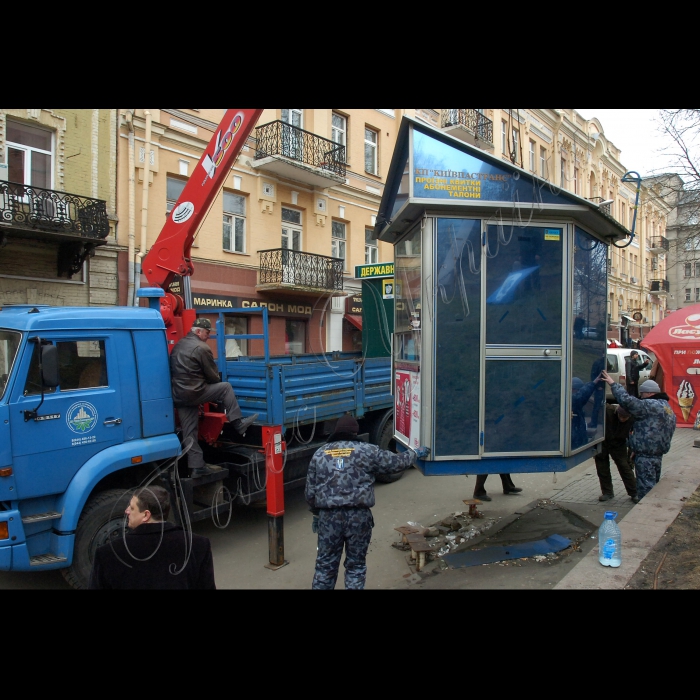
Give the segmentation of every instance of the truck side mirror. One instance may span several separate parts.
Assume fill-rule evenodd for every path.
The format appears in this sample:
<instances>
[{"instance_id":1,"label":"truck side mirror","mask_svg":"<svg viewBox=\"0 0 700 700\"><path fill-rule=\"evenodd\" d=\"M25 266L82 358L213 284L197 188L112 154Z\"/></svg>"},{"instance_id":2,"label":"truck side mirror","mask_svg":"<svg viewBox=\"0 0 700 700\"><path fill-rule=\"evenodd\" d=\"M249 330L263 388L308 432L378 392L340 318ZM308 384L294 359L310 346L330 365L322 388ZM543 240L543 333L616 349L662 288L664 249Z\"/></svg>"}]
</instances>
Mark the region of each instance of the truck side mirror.
<instances>
[{"instance_id":1,"label":"truck side mirror","mask_svg":"<svg viewBox=\"0 0 700 700\"><path fill-rule=\"evenodd\" d=\"M43 386L51 388L58 386L60 382L59 378L58 355L58 350L56 345L51 344L41 345L42 380Z\"/></svg>"}]
</instances>

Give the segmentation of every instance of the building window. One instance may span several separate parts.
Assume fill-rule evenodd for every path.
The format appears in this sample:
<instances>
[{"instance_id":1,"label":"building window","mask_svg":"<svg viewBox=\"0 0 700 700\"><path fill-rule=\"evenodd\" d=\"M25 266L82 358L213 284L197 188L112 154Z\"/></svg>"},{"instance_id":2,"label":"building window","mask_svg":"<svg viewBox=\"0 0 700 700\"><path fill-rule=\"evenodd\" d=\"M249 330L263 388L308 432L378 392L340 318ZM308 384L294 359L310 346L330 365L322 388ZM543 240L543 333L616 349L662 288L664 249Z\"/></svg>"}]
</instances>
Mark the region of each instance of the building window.
<instances>
[{"instance_id":1,"label":"building window","mask_svg":"<svg viewBox=\"0 0 700 700\"><path fill-rule=\"evenodd\" d=\"M305 352L306 322L299 320L286 319L285 332L285 354L301 354Z\"/></svg>"},{"instance_id":2,"label":"building window","mask_svg":"<svg viewBox=\"0 0 700 700\"><path fill-rule=\"evenodd\" d=\"M170 214L181 194L185 186L187 181L169 177L166 178L166 217Z\"/></svg>"},{"instance_id":3,"label":"building window","mask_svg":"<svg viewBox=\"0 0 700 700\"><path fill-rule=\"evenodd\" d=\"M225 335L244 335L248 334L248 318L241 316L227 316L225 319ZM225 343L226 358L229 359L248 355L247 339L226 338Z\"/></svg>"},{"instance_id":4,"label":"building window","mask_svg":"<svg viewBox=\"0 0 700 700\"><path fill-rule=\"evenodd\" d=\"M332 224L332 241L331 256L335 258L341 258L343 261L343 270L347 269L346 262L346 224L341 222L333 221Z\"/></svg>"},{"instance_id":5,"label":"building window","mask_svg":"<svg viewBox=\"0 0 700 700\"><path fill-rule=\"evenodd\" d=\"M687 277L691 277L692 275L692 263L685 263L684 266L684 276Z\"/></svg>"},{"instance_id":6,"label":"building window","mask_svg":"<svg viewBox=\"0 0 700 700\"><path fill-rule=\"evenodd\" d=\"M223 249L228 252L245 253L245 197L227 192L223 192Z\"/></svg>"},{"instance_id":7,"label":"building window","mask_svg":"<svg viewBox=\"0 0 700 700\"><path fill-rule=\"evenodd\" d=\"M519 130L513 127L512 132L512 142L513 150L511 158L515 162L520 161L522 166L522 160L520 157L519 131Z\"/></svg>"},{"instance_id":8,"label":"building window","mask_svg":"<svg viewBox=\"0 0 700 700\"><path fill-rule=\"evenodd\" d=\"M371 174L378 175L377 160L377 152L378 136L377 132L369 128L365 128L364 153L365 151L365 171Z\"/></svg>"},{"instance_id":9,"label":"building window","mask_svg":"<svg viewBox=\"0 0 700 700\"><path fill-rule=\"evenodd\" d=\"M535 173L536 167L536 146L534 141L530 139L529 144L529 166L531 171Z\"/></svg>"},{"instance_id":10,"label":"building window","mask_svg":"<svg viewBox=\"0 0 700 700\"><path fill-rule=\"evenodd\" d=\"M627 267L626 254L623 250L621 253L621 257L620 272L622 274L626 274L627 272Z\"/></svg>"},{"instance_id":11,"label":"building window","mask_svg":"<svg viewBox=\"0 0 700 700\"><path fill-rule=\"evenodd\" d=\"M51 131L7 119L6 128L6 162L8 166L8 177L9 181L30 186L48 189L53 189L53 135Z\"/></svg>"},{"instance_id":12,"label":"building window","mask_svg":"<svg viewBox=\"0 0 700 700\"><path fill-rule=\"evenodd\" d=\"M507 125L505 121L501 121L501 130L502 150L502 154L507 155L508 153L507 129Z\"/></svg>"},{"instance_id":13,"label":"building window","mask_svg":"<svg viewBox=\"0 0 700 700\"><path fill-rule=\"evenodd\" d=\"M560 184L560 185L563 189L566 185L566 160L563 158L561 158Z\"/></svg>"},{"instance_id":14,"label":"building window","mask_svg":"<svg viewBox=\"0 0 700 700\"><path fill-rule=\"evenodd\" d=\"M687 302L691 301L691 290L690 288L686 288L685 291L685 301Z\"/></svg>"},{"instance_id":15,"label":"building window","mask_svg":"<svg viewBox=\"0 0 700 700\"><path fill-rule=\"evenodd\" d=\"M626 206L622 201L620 204L620 222L622 225L626 225Z\"/></svg>"},{"instance_id":16,"label":"building window","mask_svg":"<svg viewBox=\"0 0 700 700\"><path fill-rule=\"evenodd\" d=\"M543 179L547 177L546 164L546 150L544 147L540 147L540 175Z\"/></svg>"},{"instance_id":17,"label":"building window","mask_svg":"<svg viewBox=\"0 0 700 700\"><path fill-rule=\"evenodd\" d=\"M290 209L282 206L281 210L282 226L282 238L281 247L284 249L301 250L302 238L301 211Z\"/></svg>"},{"instance_id":18,"label":"building window","mask_svg":"<svg viewBox=\"0 0 700 700\"><path fill-rule=\"evenodd\" d=\"M373 229L369 228L365 228L365 264L374 264L378 263L378 251L377 240L372 238Z\"/></svg>"},{"instance_id":19,"label":"building window","mask_svg":"<svg viewBox=\"0 0 700 700\"><path fill-rule=\"evenodd\" d=\"M347 143L346 139L347 133L347 118L337 113L332 113L332 141L335 143L344 147L344 154L342 160L347 162Z\"/></svg>"},{"instance_id":20,"label":"building window","mask_svg":"<svg viewBox=\"0 0 700 700\"><path fill-rule=\"evenodd\" d=\"M694 263L695 273L694 277L700 277L700 262L695 261L697 262Z\"/></svg>"},{"instance_id":21,"label":"building window","mask_svg":"<svg viewBox=\"0 0 700 700\"><path fill-rule=\"evenodd\" d=\"M696 302L700 301L700 288L695 288L695 300Z\"/></svg>"}]
</instances>

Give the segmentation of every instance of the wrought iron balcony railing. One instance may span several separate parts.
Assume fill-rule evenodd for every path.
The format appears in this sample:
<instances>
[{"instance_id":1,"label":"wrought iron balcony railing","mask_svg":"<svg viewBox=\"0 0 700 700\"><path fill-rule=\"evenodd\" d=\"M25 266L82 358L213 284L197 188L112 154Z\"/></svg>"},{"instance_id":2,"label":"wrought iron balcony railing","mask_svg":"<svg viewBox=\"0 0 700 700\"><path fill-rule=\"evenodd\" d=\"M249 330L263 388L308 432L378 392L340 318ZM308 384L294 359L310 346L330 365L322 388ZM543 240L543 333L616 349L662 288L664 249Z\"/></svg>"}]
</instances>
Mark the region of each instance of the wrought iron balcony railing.
<instances>
[{"instance_id":1,"label":"wrought iron balcony railing","mask_svg":"<svg viewBox=\"0 0 700 700\"><path fill-rule=\"evenodd\" d=\"M346 177L346 158L345 147L327 139L278 120L256 127L257 146L255 159L259 159L272 156L281 156L311 166L327 170L339 176Z\"/></svg>"},{"instance_id":2,"label":"wrought iron balcony railing","mask_svg":"<svg viewBox=\"0 0 700 700\"><path fill-rule=\"evenodd\" d=\"M493 122L481 113L474 109L448 109L442 111L442 127L457 125L461 125L473 132L480 139L493 144Z\"/></svg>"},{"instance_id":3,"label":"wrought iron balcony railing","mask_svg":"<svg viewBox=\"0 0 700 700\"><path fill-rule=\"evenodd\" d=\"M652 279L650 282L650 293L663 294L669 292L670 288L670 284L669 280L665 279Z\"/></svg>"},{"instance_id":4,"label":"wrought iron balcony railing","mask_svg":"<svg viewBox=\"0 0 700 700\"><path fill-rule=\"evenodd\" d=\"M0 181L0 219L23 228L92 239L104 239L110 233L105 201L47 189L6 181Z\"/></svg>"},{"instance_id":5,"label":"wrought iron balcony railing","mask_svg":"<svg viewBox=\"0 0 700 700\"><path fill-rule=\"evenodd\" d=\"M260 257L260 265L259 284L290 284L296 286L333 291L343 289L343 271L344 263L343 259L312 254L294 250L284 248L259 251Z\"/></svg>"},{"instance_id":6,"label":"wrought iron balcony railing","mask_svg":"<svg viewBox=\"0 0 700 700\"><path fill-rule=\"evenodd\" d=\"M657 252L661 253L669 251L669 241L666 237L660 236L650 236L649 247L651 252Z\"/></svg>"}]
</instances>

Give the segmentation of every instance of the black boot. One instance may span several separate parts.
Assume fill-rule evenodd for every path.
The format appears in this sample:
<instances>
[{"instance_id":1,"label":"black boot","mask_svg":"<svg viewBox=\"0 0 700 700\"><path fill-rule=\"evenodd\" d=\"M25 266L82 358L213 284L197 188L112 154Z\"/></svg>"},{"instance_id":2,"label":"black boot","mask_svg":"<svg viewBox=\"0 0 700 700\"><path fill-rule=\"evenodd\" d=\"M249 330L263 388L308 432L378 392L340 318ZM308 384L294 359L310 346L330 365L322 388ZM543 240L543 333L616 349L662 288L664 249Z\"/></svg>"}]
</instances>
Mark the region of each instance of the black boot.
<instances>
[{"instance_id":1,"label":"black boot","mask_svg":"<svg viewBox=\"0 0 700 700\"><path fill-rule=\"evenodd\" d=\"M485 490L485 483L488 475L477 475L476 479L476 483L473 495L473 498L478 499L484 501L490 501L492 500Z\"/></svg>"},{"instance_id":2,"label":"black boot","mask_svg":"<svg viewBox=\"0 0 700 700\"><path fill-rule=\"evenodd\" d=\"M247 430L255 421L260 414L256 413L244 419L237 419L232 421L232 425L241 436L245 436Z\"/></svg>"},{"instance_id":3,"label":"black boot","mask_svg":"<svg viewBox=\"0 0 700 700\"><path fill-rule=\"evenodd\" d=\"M522 492L522 488L519 488L515 486L511 478L510 474L500 474L501 479L503 488L503 493L506 495L511 495L516 494Z\"/></svg>"}]
</instances>

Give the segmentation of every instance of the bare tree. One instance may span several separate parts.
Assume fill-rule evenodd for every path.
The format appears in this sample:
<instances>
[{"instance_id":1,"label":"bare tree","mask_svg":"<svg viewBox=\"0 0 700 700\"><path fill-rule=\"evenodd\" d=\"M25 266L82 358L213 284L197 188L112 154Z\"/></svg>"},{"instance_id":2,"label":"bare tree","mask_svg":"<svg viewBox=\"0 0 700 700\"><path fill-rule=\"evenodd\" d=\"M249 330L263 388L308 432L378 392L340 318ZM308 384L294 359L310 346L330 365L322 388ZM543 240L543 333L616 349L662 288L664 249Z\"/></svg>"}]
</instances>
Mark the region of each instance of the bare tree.
<instances>
[{"instance_id":1,"label":"bare tree","mask_svg":"<svg viewBox=\"0 0 700 700\"><path fill-rule=\"evenodd\" d=\"M657 172L643 179L650 198L662 200L673 209L668 216L666 229L669 246L666 267L667 271L678 265L683 265L686 276L700 275L700 270L696 271L695 264L700 262L700 109L659 109L658 120L659 129L668 145L662 150L670 166L663 172ZM691 265L691 275L687 274L687 265Z\"/></svg>"}]
</instances>

